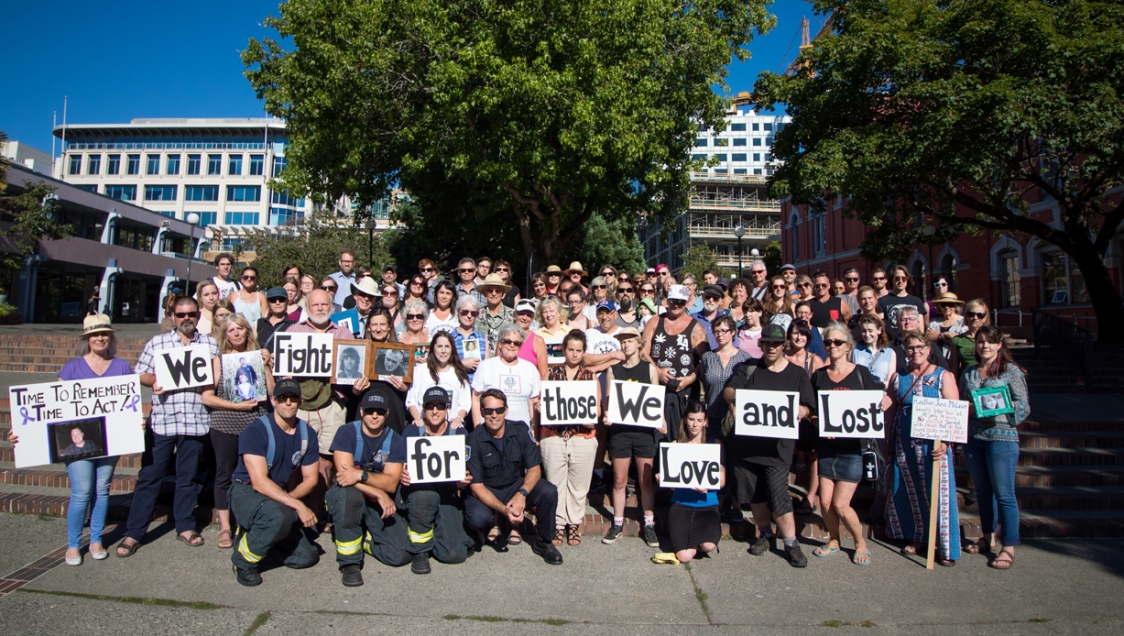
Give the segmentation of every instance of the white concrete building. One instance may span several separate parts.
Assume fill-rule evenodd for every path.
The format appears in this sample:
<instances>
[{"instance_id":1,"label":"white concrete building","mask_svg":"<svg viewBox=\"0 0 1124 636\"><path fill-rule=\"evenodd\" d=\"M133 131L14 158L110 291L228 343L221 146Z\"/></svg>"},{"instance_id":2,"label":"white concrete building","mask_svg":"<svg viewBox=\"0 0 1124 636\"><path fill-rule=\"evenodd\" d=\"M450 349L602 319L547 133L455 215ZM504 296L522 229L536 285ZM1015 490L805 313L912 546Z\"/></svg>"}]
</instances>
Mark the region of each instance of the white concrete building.
<instances>
[{"instance_id":1,"label":"white concrete building","mask_svg":"<svg viewBox=\"0 0 1124 636\"><path fill-rule=\"evenodd\" d=\"M0 155L6 159L12 164L21 166L34 172L48 177L52 175L50 154L18 141L0 142Z\"/></svg>"}]
</instances>

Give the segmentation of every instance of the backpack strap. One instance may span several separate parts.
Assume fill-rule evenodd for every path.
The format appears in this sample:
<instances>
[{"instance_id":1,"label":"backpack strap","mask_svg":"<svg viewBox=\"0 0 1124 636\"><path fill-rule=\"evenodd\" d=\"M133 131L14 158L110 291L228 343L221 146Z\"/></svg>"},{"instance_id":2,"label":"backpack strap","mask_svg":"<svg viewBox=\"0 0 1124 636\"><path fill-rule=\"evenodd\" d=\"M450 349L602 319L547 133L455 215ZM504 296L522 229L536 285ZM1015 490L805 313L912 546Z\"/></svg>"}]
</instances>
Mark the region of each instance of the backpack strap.
<instances>
[{"instance_id":1,"label":"backpack strap","mask_svg":"<svg viewBox=\"0 0 1124 636\"><path fill-rule=\"evenodd\" d=\"M387 426L385 438L382 444L381 451L384 457L389 457L392 439L394 438L395 432Z\"/></svg>"},{"instance_id":2,"label":"backpack strap","mask_svg":"<svg viewBox=\"0 0 1124 636\"><path fill-rule=\"evenodd\" d=\"M357 466L360 463L364 446L364 442L362 432L362 422L358 420L352 423L355 430L355 435L356 439L355 446L355 452L353 456L353 460Z\"/></svg>"},{"instance_id":3,"label":"backpack strap","mask_svg":"<svg viewBox=\"0 0 1124 636\"><path fill-rule=\"evenodd\" d=\"M267 414L260 417L256 420L261 422L265 428L268 440L266 457L267 465L267 469L272 468L272 466L276 451L276 442L272 428L268 419L269 415Z\"/></svg>"}]
</instances>

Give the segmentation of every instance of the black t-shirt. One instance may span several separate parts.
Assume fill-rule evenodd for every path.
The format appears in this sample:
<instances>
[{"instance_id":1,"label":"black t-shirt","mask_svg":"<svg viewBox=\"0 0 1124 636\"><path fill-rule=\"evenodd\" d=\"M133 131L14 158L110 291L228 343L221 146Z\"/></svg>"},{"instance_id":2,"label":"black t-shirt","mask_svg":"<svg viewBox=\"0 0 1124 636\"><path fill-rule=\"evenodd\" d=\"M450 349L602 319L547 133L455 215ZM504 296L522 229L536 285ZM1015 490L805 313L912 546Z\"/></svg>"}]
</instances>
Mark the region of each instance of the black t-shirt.
<instances>
[{"instance_id":1,"label":"black t-shirt","mask_svg":"<svg viewBox=\"0 0 1124 636\"><path fill-rule=\"evenodd\" d=\"M505 432L501 441L495 439L483 424L476 427L468 436L466 442L470 449L466 465L473 478L473 483L481 483L490 488L501 489L523 480L527 470L542 464L539 449L528 426L522 422L515 422L508 420L505 425Z\"/></svg>"},{"instance_id":2,"label":"black t-shirt","mask_svg":"<svg viewBox=\"0 0 1124 636\"><path fill-rule=\"evenodd\" d=\"M303 450L300 432L300 426L308 426L298 419L297 429L290 433L283 432L275 421L275 415L271 414L265 417L273 431L275 446L273 461L269 468L269 476L281 489L285 488L294 469L300 466L309 466L319 461L319 449L316 434L308 427L306 444ZM239 436L238 452L240 456L238 465L232 478L248 484L251 480L243 456L247 454L268 458L268 433L260 417L249 424Z\"/></svg>"},{"instance_id":3,"label":"black t-shirt","mask_svg":"<svg viewBox=\"0 0 1124 636\"><path fill-rule=\"evenodd\" d=\"M769 370L763 360L759 362L746 362L741 364L757 364L757 370L747 380L744 372L740 367L736 369L724 388L783 391L800 393L799 404L808 407L812 414L816 409L814 390L805 369L790 363L779 373ZM787 466L791 463L796 440L741 436L735 434L729 437L729 456L747 463L776 466Z\"/></svg>"},{"instance_id":4,"label":"black t-shirt","mask_svg":"<svg viewBox=\"0 0 1124 636\"><path fill-rule=\"evenodd\" d=\"M364 428L360 423L360 428L363 439L363 447L361 456L355 457L356 443L355 422L350 422L337 430L329 451L340 451L352 454L355 461L355 466L362 467L369 462L374 464L374 473L382 473L386 463L395 463L404 464L406 460L406 445L403 436L393 432L388 426L384 426L382 433L376 437L369 436ZM382 451L387 435L393 433L387 454Z\"/></svg>"},{"instance_id":5,"label":"black t-shirt","mask_svg":"<svg viewBox=\"0 0 1124 636\"><path fill-rule=\"evenodd\" d=\"M835 321L839 321L843 318L841 308L842 302L839 297L831 297L826 301L820 301L814 298L808 302L813 313L811 322L812 326L822 329L827 327L830 322Z\"/></svg>"},{"instance_id":6,"label":"black t-shirt","mask_svg":"<svg viewBox=\"0 0 1124 636\"><path fill-rule=\"evenodd\" d=\"M917 308L921 320L922 328L924 328L924 318L927 312L927 308L923 301L915 296L907 294L899 297L891 293L878 299L878 306L883 313L888 335L892 342L897 342L900 337L899 329L900 319L900 313L903 308L911 306Z\"/></svg>"},{"instance_id":7,"label":"black t-shirt","mask_svg":"<svg viewBox=\"0 0 1124 636\"><path fill-rule=\"evenodd\" d=\"M818 404L818 393L825 391L842 390L879 390L877 381L866 367L856 364L851 373L838 383L834 382L828 375L826 367L813 372L811 382L817 394L817 406ZM862 440L849 438L828 439L820 436L818 443L818 448L830 450L837 454L849 453L854 454L862 453Z\"/></svg>"},{"instance_id":8,"label":"black t-shirt","mask_svg":"<svg viewBox=\"0 0 1124 636\"><path fill-rule=\"evenodd\" d=\"M290 325L295 324L292 320L285 318L279 323L275 325L270 322L269 318L260 318L257 322L256 328L258 347L266 349L273 350L272 343L274 333L286 331Z\"/></svg>"}]
</instances>

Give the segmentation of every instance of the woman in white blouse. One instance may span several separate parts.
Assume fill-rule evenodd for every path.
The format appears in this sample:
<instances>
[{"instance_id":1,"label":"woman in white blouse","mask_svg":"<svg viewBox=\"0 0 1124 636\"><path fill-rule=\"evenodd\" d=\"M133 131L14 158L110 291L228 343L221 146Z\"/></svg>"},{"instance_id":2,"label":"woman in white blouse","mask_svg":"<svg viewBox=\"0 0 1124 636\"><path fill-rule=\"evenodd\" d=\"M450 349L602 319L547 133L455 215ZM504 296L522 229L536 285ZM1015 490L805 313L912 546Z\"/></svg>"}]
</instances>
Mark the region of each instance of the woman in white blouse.
<instances>
[{"instance_id":1,"label":"woman in white blouse","mask_svg":"<svg viewBox=\"0 0 1124 636\"><path fill-rule=\"evenodd\" d=\"M413 378L413 383L406 397L406 406L414 423L424 426L424 416L422 412L422 400L425 393L432 386L440 386L449 392L451 399L451 407L448 412L450 426L454 428L463 427L468 414L471 410L472 391L468 380L467 371L459 358L453 338L447 331L439 331L433 336L426 364L416 366Z\"/></svg>"}]
</instances>

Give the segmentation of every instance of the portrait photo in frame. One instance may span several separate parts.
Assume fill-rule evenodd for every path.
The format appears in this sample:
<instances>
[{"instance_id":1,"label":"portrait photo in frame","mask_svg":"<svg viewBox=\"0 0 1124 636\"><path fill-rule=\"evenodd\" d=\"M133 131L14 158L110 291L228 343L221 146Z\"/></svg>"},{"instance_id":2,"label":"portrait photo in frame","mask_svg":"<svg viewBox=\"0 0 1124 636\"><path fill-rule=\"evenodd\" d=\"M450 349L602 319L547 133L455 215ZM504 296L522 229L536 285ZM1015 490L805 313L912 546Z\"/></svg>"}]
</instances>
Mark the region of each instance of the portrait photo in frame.
<instances>
[{"instance_id":1,"label":"portrait photo in frame","mask_svg":"<svg viewBox=\"0 0 1124 636\"><path fill-rule=\"evenodd\" d=\"M368 362L371 356L370 343L364 340L336 339L333 343L333 375L331 380L332 384L351 385L355 384L368 367Z\"/></svg>"},{"instance_id":2,"label":"portrait photo in frame","mask_svg":"<svg viewBox=\"0 0 1124 636\"><path fill-rule=\"evenodd\" d=\"M94 417L77 420L47 424L50 441L51 463L83 459L91 459L108 456L105 417Z\"/></svg>"},{"instance_id":3,"label":"portrait photo in frame","mask_svg":"<svg viewBox=\"0 0 1124 636\"><path fill-rule=\"evenodd\" d=\"M985 387L971 391L971 395L976 417L991 417L999 415L1014 413L1009 387L1005 386Z\"/></svg>"},{"instance_id":4,"label":"portrait photo in frame","mask_svg":"<svg viewBox=\"0 0 1124 636\"><path fill-rule=\"evenodd\" d=\"M384 380L390 377L396 377L408 384L412 382L412 376L414 367L415 345L409 344L370 342L372 353L369 357L368 365L369 377L373 380Z\"/></svg>"}]
</instances>

